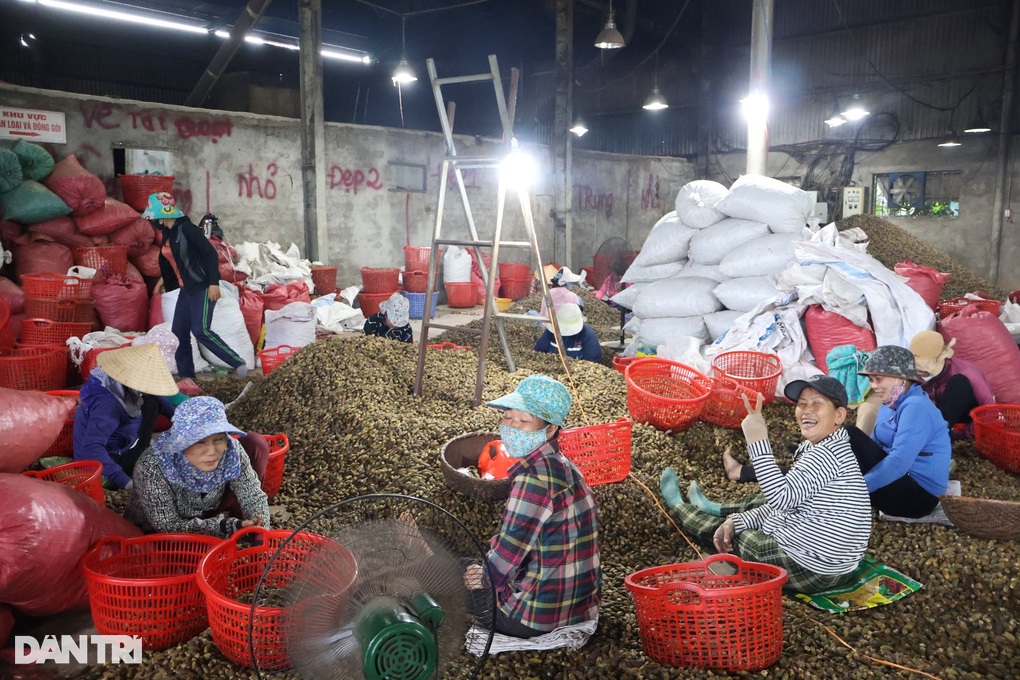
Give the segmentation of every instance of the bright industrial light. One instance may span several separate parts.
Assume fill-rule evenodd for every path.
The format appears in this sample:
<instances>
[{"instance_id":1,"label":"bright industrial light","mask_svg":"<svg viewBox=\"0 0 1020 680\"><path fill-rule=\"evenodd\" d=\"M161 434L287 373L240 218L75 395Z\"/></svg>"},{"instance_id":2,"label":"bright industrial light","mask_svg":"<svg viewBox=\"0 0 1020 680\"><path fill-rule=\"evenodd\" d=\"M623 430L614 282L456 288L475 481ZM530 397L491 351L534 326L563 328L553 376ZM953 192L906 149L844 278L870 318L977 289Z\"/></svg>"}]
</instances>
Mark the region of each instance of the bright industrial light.
<instances>
[{"instance_id":1,"label":"bright industrial light","mask_svg":"<svg viewBox=\"0 0 1020 680\"><path fill-rule=\"evenodd\" d=\"M500 175L509 188L521 190L529 188L534 182L537 177L537 167L533 158L527 153L520 149L516 138L511 138L511 151L503 160L500 166Z\"/></svg>"},{"instance_id":2,"label":"bright industrial light","mask_svg":"<svg viewBox=\"0 0 1020 680\"><path fill-rule=\"evenodd\" d=\"M370 63L370 59L366 55L343 51L339 51L332 48L323 48L321 51L321 55L328 58L355 63Z\"/></svg>"},{"instance_id":3,"label":"bright industrial light","mask_svg":"<svg viewBox=\"0 0 1020 680\"><path fill-rule=\"evenodd\" d=\"M652 91L646 99L643 105L643 109L655 111L666 109L669 105L665 98L661 93L656 83L654 86Z\"/></svg>"},{"instance_id":4,"label":"bright industrial light","mask_svg":"<svg viewBox=\"0 0 1020 680\"><path fill-rule=\"evenodd\" d=\"M597 48L604 49L618 49L625 46L625 41L622 35L615 25L615 17L611 1L606 22L603 29L598 35L594 44Z\"/></svg>"},{"instance_id":5,"label":"bright industrial light","mask_svg":"<svg viewBox=\"0 0 1020 680\"><path fill-rule=\"evenodd\" d=\"M964 133L983 133L991 131L991 127L981 119L978 119L964 129Z\"/></svg>"},{"instance_id":6,"label":"bright industrial light","mask_svg":"<svg viewBox=\"0 0 1020 680\"><path fill-rule=\"evenodd\" d=\"M823 122L831 128L838 127L848 122L838 114L833 114L833 116Z\"/></svg>"},{"instance_id":7,"label":"bright industrial light","mask_svg":"<svg viewBox=\"0 0 1020 680\"><path fill-rule=\"evenodd\" d=\"M848 108L841 113L842 117L851 122L855 122L869 115L870 113L863 105L859 94L854 94L853 98Z\"/></svg>"},{"instance_id":8,"label":"bright industrial light","mask_svg":"<svg viewBox=\"0 0 1020 680\"><path fill-rule=\"evenodd\" d=\"M579 138L589 131L583 120L579 115L575 120L571 128L569 128L569 132L573 133Z\"/></svg>"},{"instance_id":9,"label":"bright industrial light","mask_svg":"<svg viewBox=\"0 0 1020 680\"><path fill-rule=\"evenodd\" d=\"M391 78L394 84L408 84L416 81L417 77L413 69L408 62L406 57L402 57L398 65L394 71Z\"/></svg>"},{"instance_id":10,"label":"bright industrial light","mask_svg":"<svg viewBox=\"0 0 1020 680\"><path fill-rule=\"evenodd\" d=\"M78 3L64 2L60 0L37 0L38 4L48 7L121 21L130 22L152 27L157 27L196 33L207 34L209 30L199 26L161 19L151 15L132 14Z\"/></svg>"},{"instance_id":11,"label":"bright industrial light","mask_svg":"<svg viewBox=\"0 0 1020 680\"><path fill-rule=\"evenodd\" d=\"M745 118L752 120L763 120L767 118L769 111L769 98L763 93L755 92L740 100Z\"/></svg>"},{"instance_id":12,"label":"bright industrial light","mask_svg":"<svg viewBox=\"0 0 1020 680\"><path fill-rule=\"evenodd\" d=\"M20 42L21 46L25 47L29 47L28 43L25 39L24 35L22 34L20 38Z\"/></svg>"},{"instance_id":13,"label":"bright industrial light","mask_svg":"<svg viewBox=\"0 0 1020 680\"><path fill-rule=\"evenodd\" d=\"M946 133L944 140L938 144L939 147L946 148L957 147L962 145L954 130L951 127Z\"/></svg>"}]
</instances>

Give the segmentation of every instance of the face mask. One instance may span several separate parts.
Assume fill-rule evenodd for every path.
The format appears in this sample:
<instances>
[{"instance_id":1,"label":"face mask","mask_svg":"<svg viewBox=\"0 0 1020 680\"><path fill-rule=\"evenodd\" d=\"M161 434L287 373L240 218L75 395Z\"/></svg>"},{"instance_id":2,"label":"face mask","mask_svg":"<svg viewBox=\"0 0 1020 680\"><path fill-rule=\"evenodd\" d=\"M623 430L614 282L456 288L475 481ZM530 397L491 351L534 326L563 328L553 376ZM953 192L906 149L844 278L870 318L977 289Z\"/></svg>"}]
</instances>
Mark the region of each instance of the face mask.
<instances>
[{"instance_id":1,"label":"face mask","mask_svg":"<svg viewBox=\"0 0 1020 680\"><path fill-rule=\"evenodd\" d=\"M545 443L548 437L545 428L534 431L526 431L506 425L499 425L499 431L500 437L509 456L516 459L524 458Z\"/></svg>"},{"instance_id":2,"label":"face mask","mask_svg":"<svg viewBox=\"0 0 1020 680\"><path fill-rule=\"evenodd\" d=\"M887 399L884 403L891 407L896 404L901 397L908 389L906 384L901 384L892 388Z\"/></svg>"}]
</instances>

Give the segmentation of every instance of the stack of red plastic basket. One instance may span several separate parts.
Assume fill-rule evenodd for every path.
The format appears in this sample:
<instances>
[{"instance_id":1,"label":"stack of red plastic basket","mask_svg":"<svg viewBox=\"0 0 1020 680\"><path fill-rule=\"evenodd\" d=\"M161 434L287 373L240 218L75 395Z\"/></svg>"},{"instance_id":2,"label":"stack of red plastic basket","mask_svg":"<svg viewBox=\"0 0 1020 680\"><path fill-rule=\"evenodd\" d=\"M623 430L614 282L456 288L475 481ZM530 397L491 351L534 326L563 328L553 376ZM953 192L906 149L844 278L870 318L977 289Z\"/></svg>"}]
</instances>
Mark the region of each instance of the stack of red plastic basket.
<instances>
[{"instance_id":1,"label":"stack of red plastic basket","mask_svg":"<svg viewBox=\"0 0 1020 680\"><path fill-rule=\"evenodd\" d=\"M361 274L363 283L362 290L358 297L362 313L366 318L379 312L379 305L400 290L399 277L400 270L396 268L378 268L362 267Z\"/></svg>"},{"instance_id":2,"label":"stack of red plastic basket","mask_svg":"<svg viewBox=\"0 0 1020 680\"><path fill-rule=\"evenodd\" d=\"M529 264L509 263L499 263L500 281L501 285L500 290L502 297L518 300L528 296L531 290L532 282Z\"/></svg>"},{"instance_id":3,"label":"stack of red plastic basket","mask_svg":"<svg viewBox=\"0 0 1020 680\"><path fill-rule=\"evenodd\" d=\"M26 319L22 322L21 336L18 340L19 347L53 347L67 357L66 341L72 337L81 337L91 331L95 324L94 302L91 296L92 279L88 279L56 272L43 272L34 274L27 274L21 277L26 298L25 303ZM47 389L59 389L69 382L76 382L77 370L65 360L65 379Z\"/></svg>"}]
</instances>

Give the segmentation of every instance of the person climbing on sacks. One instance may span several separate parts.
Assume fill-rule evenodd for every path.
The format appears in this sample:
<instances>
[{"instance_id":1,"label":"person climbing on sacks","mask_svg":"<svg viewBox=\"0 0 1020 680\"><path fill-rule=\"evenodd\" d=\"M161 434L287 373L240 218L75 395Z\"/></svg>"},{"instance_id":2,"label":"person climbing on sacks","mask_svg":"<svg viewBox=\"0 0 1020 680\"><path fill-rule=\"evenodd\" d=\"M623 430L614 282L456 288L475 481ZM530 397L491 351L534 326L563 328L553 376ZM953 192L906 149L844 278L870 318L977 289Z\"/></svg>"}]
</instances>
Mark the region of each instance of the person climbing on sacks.
<instances>
[{"instance_id":1,"label":"person climbing on sacks","mask_svg":"<svg viewBox=\"0 0 1020 680\"><path fill-rule=\"evenodd\" d=\"M796 450L793 466L785 475L776 463L766 422L761 412L763 397L759 393L754 407L742 396L747 413L741 425L763 494L734 504L713 503L704 498L694 481L686 503L681 494L678 477L673 467L663 470L659 487L672 516L680 522L685 531L703 545L724 553L736 553L741 559L776 565L786 570L789 579L784 588L801 593L818 593L851 582L867 547L872 527L871 512L867 489L843 425L847 415L847 395L844 386L836 379L820 375L807 380L796 380L785 386L784 395L795 403L795 416L804 440Z\"/></svg>"},{"instance_id":2,"label":"person climbing on sacks","mask_svg":"<svg viewBox=\"0 0 1020 680\"><path fill-rule=\"evenodd\" d=\"M917 371L923 382L922 389L934 403L950 428L950 439L973 438L973 426L970 413L976 407L995 403L995 398L986 378L976 365L954 357L955 338L945 341L940 333L933 331L921 331L911 340L910 350L914 357Z\"/></svg>"},{"instance_id":3,"label":"person climbing on sacks","mask_svg":"<svg viewBox=\"0 0 1020 680\"><path fill-rule=\"evenodd\" d=\"M598 619L601 577L595 498L576 467L559 450L557 438L573 401L565 385L547 376L538 374L523 379L515 391L486 404L501 411L499 431L506 452L517 461L509 469L511 487L499 533L492 537L484 565L472 564L465 571L465 584L472 590L473 612L487 612L486 597L491 598L491 592L482 587L483 574L487 572L496 593L495 620L479 622L501 634L519 638L531 638L563 627Z\"/></svg>"},{"instance_id":4,"label":"person climbing on sacks","mask_svg":"<svg viewBox=\"0 0 1020 680\"><path fill-rule=\"evenodd\" d=\"M565 354L568 358L599 362L602 356L602 348L596 333L590 325L586 324L580 308L575 304L569 303L560 306L556 313L557 320ZM545 329L536 342L534 348L536 352L556 354L558 350L551 324L545 324Z\"/></svg>"},{"instance_id":5,"label":"person climbing on sacks","mask_svg":"<svg viewBox=\"0 0 1020 680\"><path fill-rule=\"evenodd\" d=\"M173 195L165 191L150 194L148 205L140 217L149 220L162 236L159 261L162 277L162 290L169 291L179 290L171 329L180 342L175 354L178 373L182 378L195 378L195 372L190 335L194 335L198 343L236 371L238 377L245 377L247 372L246 362L211 329L215 305L220 296L218 255L201 228L193 224L176 205Z\"/></svg>"},{"instance_id":6,"label":"person climbing on sacks","mask_svg":"<svg viewBox=\"0 0 1020 680\"><path fill-rule=\"evenodd\" d=\"M391 297L379 305L380 311L370 316L364 324L363 331L366 335L376 336L408 343L413 342L413 331L409 323L409 300L399 292L395 292Z\"/></svg>"},{"instance_id":7,"label":"person climbing on sacks","mask_svg":"<svg viewBox=\"0 0 1020 680\"><path fill-rule=\"evenodd\" d=\"M261 486L258 470L264 475L269 447L257 448L254 461L238 440L229 435L245 433L228 422L222 402L212 397L194 397L182 403L175 412L171 429L159 435L137 462L125 517L146 532L204 534L226 538L242 528L253 526L269 527L268 499Z\"/></svg>"}]
</instances>

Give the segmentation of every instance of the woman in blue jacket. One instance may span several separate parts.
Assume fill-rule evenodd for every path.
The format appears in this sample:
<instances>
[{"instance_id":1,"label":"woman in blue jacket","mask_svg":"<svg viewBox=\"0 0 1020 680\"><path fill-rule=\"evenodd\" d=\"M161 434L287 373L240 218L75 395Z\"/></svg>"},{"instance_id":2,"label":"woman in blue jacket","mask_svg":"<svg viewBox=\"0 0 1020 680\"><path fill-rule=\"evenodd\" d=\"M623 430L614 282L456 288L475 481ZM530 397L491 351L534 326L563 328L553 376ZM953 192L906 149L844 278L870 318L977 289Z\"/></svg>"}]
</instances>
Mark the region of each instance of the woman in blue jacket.
<instances>
[{"instance_id":1,"label":"woman in blue jacket","mask_svg":"<svg viewBox=\"0 0 1020 680\"><path fill-rule=\"evenodd\" d=\"M582 359L598 363L602 356L602 347L595 331L585 321L579 306L572 303L565 303L556 309L556 316L566 356L573 359ZM534 349L537 352L556 354L558 350L554 334L551 329L551 324L546 324L546 329L536 342Z\"/></svg>"},{"instance_id":2,"label":"woman in blue jacket","mask_svg":"<svg viewBox=\"0 0 1020 680\"><path fill-rule=\"evenodd\" d=\"M913 518L924 517L933 511L947 488L951 459L951 445L947 425L941 413L922 389L923 380L916 372L914 355L906 348L895 346L883 346L876 349L859 373L869 378L871 388L882 401L872 435L866 446L857 446L854 450L870 494L873 508L893 516Z\"/></svg>"},{"instance_id":3,"label":"woman in blue jacket","mask_svg":"<svg viewBox=\"0 0 1020 680\"><path fill-rule=\"evenodd\" d=\"M157 345L152 343L101 352L97 357L98 367L94 369L80 391L80 403L74 417L73 450L75 460L97 460L103 464L103 475L118 488L132 488L131 477L135 462L149 445L156 418L161 413L170 417L174 412L174 406L166 397L180 396L179 391Z\"/></svg>"}]
</instances>

